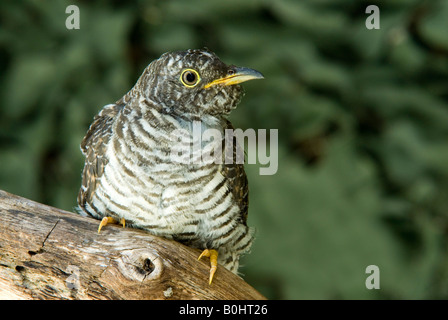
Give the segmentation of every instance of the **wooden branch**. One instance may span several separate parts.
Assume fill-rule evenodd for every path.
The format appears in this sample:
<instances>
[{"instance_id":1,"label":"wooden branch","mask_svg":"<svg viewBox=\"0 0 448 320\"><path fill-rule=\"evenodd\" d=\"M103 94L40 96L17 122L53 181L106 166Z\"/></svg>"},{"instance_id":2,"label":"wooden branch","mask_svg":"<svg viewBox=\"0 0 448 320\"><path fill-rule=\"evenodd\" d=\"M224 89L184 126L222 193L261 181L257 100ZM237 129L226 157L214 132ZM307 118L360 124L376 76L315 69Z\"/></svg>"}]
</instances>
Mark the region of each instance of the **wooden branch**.
<instances>
[{"instance_id":1,"label":"wooden branch","mask_svg":"<svg viewBox=\"0 0 448 320\"><path fill-rule=\"evenodd\" d=\"M265 299L262 295L240 278L222 267L218 268L212 284L208 285L209 269L209 259L198 261L200 250L189 248L177 242L153 236L145 231L107 224L98 235L97 230L100 221L34 202L0 190L0 299L192 299Z\"/></svg>"}]
</instances>

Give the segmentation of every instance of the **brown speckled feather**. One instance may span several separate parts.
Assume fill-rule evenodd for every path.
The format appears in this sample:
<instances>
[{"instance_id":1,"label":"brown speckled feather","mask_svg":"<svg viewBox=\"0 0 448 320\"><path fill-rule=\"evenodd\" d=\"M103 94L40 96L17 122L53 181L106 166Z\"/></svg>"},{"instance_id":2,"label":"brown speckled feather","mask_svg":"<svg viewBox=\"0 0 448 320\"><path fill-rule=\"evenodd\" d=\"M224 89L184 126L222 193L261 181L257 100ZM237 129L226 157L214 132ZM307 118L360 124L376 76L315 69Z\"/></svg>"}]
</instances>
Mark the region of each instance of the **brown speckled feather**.
<instances>
[{"instance_id":1,"label":"brown speckled feather","mask_svg":"<svg viewBox=\"0 0 448 320\"><path fill-rule=\"evenodd\" d=\"M84 169L82 175L82 186L80 189L78 196L78 202L81 206L91 202L96 189L98 179L102 176L105 167L108 161L105 155L106 147L112 133L112 124L115 117L122 108L122 105L110 104L102 109L100 113L96 116L87 133L83 139L81 145L81 149L86 158Z\"/></svg>"},{"instance_id":2,"label":"brown speckled feather","mask_svg":"<svg viewBox=\"0 0 448 320\"><path fill-rule=\"evenodd\" d=\"M241 222L247 225L247 221L249 200L249 190L247 177L244 168L244 164L237 164L237 152L244 152L239 144L235 136L234 135L232 144L233 152L233 160L231 164L224 164L222 168L221 172L226 179L227 179L229 188L233 195L235 200L238 204L240 211ZM227 120L225 129L230 129L234 130L234 128L230 121ZM229 145L231 141L227 141ZM227 145L226 148L231 147Z\"/></svg>"}]
</instances>

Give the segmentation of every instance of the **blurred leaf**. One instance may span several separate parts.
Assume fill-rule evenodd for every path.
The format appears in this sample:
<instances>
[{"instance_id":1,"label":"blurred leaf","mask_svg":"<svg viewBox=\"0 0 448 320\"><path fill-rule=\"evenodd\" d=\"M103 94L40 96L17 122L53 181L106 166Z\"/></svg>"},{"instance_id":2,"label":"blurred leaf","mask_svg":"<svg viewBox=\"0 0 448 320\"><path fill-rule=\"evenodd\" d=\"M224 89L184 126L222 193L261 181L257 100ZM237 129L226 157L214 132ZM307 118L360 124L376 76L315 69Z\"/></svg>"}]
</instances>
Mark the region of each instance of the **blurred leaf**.
<instances>
[{"instance_id":1,"label":"blurred leaf","mask_svg":"<svg viewBox=\"0 0 448 320\"><path fill-rule=\"evenodd\" d=\"M5 115L8 117L14 118L22 116L29 111L34 105L44 94L46 88L51 87L53 78L57 71L51 57L39 56L25 56L17 59L11 68L9 77L10 81L7 88L4 103L9 107L4 109Z\"/></svg>"},{"instance_id":2,"label":"blurred leaf","mask_svg":"<svg viewBox=\"0 0 448 320\"><path fill-rule=\"evenodd\" d=\"M445 30L448 30L448 21L446 18L448 15L448 3L445 1L436 1L429 7L430 12L425 16L421 28L422 33L425 38L436 46L444 48L446 50L448 50L448 41Z\"/></svg>"}]
</instances>

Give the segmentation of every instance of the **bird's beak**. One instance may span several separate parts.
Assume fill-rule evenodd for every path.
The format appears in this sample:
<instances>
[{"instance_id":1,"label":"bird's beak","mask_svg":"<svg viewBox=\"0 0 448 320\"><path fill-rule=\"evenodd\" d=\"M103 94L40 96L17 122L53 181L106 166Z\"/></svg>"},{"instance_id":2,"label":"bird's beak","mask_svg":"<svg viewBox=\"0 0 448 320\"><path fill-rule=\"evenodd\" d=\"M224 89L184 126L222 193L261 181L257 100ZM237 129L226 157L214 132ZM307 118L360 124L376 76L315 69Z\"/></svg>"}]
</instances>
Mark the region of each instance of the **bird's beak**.
<instances>
[{"instance_id":1,"label":"bird's beak","mask_svg":"<svg viewBox=\"0 0 448 320\"><path fill-rule=\"evenodd\" d=\"M225 77L217 79L205 85L204 88L208 88L219 84L226 86L238 84L249 80L258 79L263 79L264 77L261 73L255 70L248 68L242 67L238 67L234 69L234 73Z\"/></svg>"}]
</instances>

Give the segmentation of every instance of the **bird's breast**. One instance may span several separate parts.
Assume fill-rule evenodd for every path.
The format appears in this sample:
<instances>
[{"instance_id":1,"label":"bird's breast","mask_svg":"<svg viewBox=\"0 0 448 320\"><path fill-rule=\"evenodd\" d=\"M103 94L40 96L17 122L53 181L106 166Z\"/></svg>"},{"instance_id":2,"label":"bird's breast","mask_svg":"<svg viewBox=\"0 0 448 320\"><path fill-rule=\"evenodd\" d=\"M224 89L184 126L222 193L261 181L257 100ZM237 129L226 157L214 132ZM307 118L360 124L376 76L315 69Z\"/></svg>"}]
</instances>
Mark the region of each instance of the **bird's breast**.
<instances>
[{"instance_id":1,"label":"bird's breast","mask_svg":"<svg viewBox=\"0 0 448 320\"><path fill-rule=\"evenodd\" d=\"M236 214L237 209L232 201L225 178L220 171L220 164L208 161L195 161L193 153L188 161L182 161L178 158L173 160L173 152L180 152L174 148L179 147L180 140L184 142L190 135L191 152L194 152L193 123L190 127L173 118L161 120L159 114L156 122L149 122L142 118L116 125L116 131L108 145L107 154L109 161L104 171L98 194L103 195L102 204L117 215L137 227L147 229L156 234L168 237L174 235L198 237L209 230L213 217L217 217L224 211ZM209 154L214 143L221 145L220 141L199 144L199 152ZM184 140L177 135L184 134Z\"/></svg>"}]
</instances>

